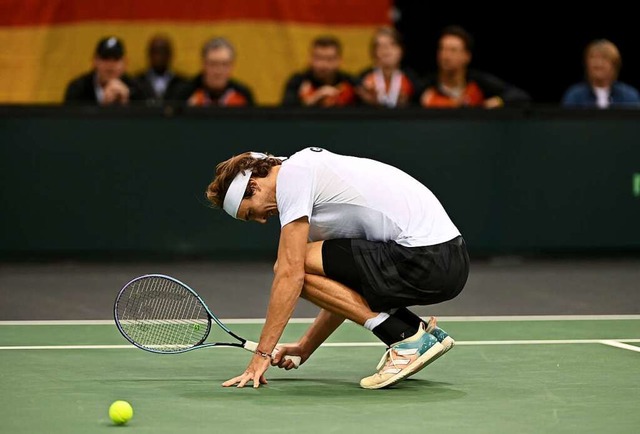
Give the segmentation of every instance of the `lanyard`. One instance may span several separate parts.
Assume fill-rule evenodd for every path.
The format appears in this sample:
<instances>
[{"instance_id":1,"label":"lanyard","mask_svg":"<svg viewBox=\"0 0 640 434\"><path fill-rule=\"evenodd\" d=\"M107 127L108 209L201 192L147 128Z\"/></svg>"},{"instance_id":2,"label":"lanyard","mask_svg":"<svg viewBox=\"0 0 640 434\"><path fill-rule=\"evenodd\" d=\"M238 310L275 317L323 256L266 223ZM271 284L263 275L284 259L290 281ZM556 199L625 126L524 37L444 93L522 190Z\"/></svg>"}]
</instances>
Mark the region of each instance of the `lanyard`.
<instances>
[{"instance_id":1,"label":"lanyard","mask_svg":"<svg viewBox=\"0 0 640 434\"><path fill-rule=\"evenodd\" d=\"M401 88L402 74L399 70L395 70L392 74L388 93L386 89L384 78L381 68L376 68L374 72L374 82L378 100L380 104L389 107L396 107Z\"/></svg>"}]
</instances>

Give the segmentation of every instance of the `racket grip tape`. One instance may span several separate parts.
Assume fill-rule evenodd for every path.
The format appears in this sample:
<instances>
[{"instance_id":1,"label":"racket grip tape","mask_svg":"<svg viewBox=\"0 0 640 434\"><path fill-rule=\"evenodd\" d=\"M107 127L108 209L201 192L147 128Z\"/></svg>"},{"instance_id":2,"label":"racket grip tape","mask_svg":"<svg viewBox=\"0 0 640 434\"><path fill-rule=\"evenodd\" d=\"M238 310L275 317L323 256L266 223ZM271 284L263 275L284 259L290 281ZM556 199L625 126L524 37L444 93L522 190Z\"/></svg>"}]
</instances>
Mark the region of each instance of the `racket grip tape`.
<instances>
[{"instance_id":1,"label":"racket grip tape","mask_svg":"<svg viewBox=\"0 0 640 434\"><path fill-rule=\"evenodd\" d=\"M244 348L250 351L255 353L257 351L258 343L256 342L251 341L247 340L244 344ZM294 363L294 367L297 369L300 365L301 361L301 357L299 356L288 356L288 355L284 357L286 360L290 360ZM271 352L271 357L275 357L278 351L277 349L274 349L272 353Z\"/></svg>"}]
</instances>

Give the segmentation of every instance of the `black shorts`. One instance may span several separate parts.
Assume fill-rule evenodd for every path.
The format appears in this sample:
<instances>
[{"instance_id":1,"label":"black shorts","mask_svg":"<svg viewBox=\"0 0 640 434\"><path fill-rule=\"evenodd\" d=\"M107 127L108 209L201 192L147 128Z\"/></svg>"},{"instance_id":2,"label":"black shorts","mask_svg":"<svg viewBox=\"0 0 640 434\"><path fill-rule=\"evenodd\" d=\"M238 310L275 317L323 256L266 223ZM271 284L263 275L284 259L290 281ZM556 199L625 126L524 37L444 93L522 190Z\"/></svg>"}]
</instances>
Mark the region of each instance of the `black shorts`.
<instances>
[{"instance_id":1,"label":"black shorts","mask_svg":"<svg viewBox=\"0 0 640 434\"><path fill-rule=\"evenodd\" d=\"M406 247L393 242L375 242L357 239L336 239L324 241L322 249L323 268L326 276L343 284L361 294L367 301L373 311L385 311L393 308L435 304L449 300L457 296L466 284L469 272L469 258L464 239L459 236L447 242L431 246L417 247Z\"/></svg>"}]
</instances>

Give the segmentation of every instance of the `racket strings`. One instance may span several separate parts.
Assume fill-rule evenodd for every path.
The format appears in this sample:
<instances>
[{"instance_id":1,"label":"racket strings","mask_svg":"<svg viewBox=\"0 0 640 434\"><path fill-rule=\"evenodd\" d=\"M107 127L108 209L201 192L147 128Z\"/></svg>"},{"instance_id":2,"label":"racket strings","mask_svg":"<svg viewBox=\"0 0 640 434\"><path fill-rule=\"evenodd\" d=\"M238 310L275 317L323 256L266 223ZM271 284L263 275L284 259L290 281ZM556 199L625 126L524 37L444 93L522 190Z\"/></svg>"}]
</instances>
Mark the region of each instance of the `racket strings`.
<instances>
[{"instance_id":1,"label":"racket strings","mask_svg":"<svg viewBox=\"0 0 640 434\"><path fill-rule=\"evenodd\" d=\"M122 330L138 345L158 351L167 352L179 351L196 345L203 341L208 334L210 326L209 316L201 301L189 290L172 280L156 276L136 280L127 288L121 294L116 314Z\"/></svg>"}]
</instances>

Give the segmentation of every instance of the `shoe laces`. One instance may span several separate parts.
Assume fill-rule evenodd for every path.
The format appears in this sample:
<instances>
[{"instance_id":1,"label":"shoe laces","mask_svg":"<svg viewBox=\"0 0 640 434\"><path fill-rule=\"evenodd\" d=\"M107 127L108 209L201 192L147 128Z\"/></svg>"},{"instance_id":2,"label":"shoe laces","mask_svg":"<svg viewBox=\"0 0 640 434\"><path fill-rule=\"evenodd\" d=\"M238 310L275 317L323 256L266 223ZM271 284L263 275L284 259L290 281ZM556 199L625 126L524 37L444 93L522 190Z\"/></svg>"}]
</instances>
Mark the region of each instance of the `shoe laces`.
<instances>
[{"instance_id":1,"label":"shoe laces","mask_svg":"<svg viewBox=\"0 0 640 434\"><path fill-rule=\"evenodd\" d=\"M399 364L404 366L410 363L410 358L404 357L412 355L416 353L418 349L394 349L393 346L387 348L376 368L377 371L381 369L388 364L389 360L391 362L387 368L387 369L392 367L396 369L403 369L397 365ZM425 328L424 324L420 323L419 329L424 330ZM432 319L435 327L435 317L431 317L430 324ZM397 357L399 358L394 358L394 352Z\"/></svg>"},{"instance_id":2,"label":"shoe laces","mask_svg":"<svg viewBox=\"0 0 640 434\"><path fill-rule=\"evenodd\" d=\"M376 368L377 371L381 370L384 366L385 370L392 368L400 370L410 363L410 358L404 356L415 354L416 350L414 349L400 350L396 350L389 346L384 354L381 359Z\"/></svg>"}]
</instances>

